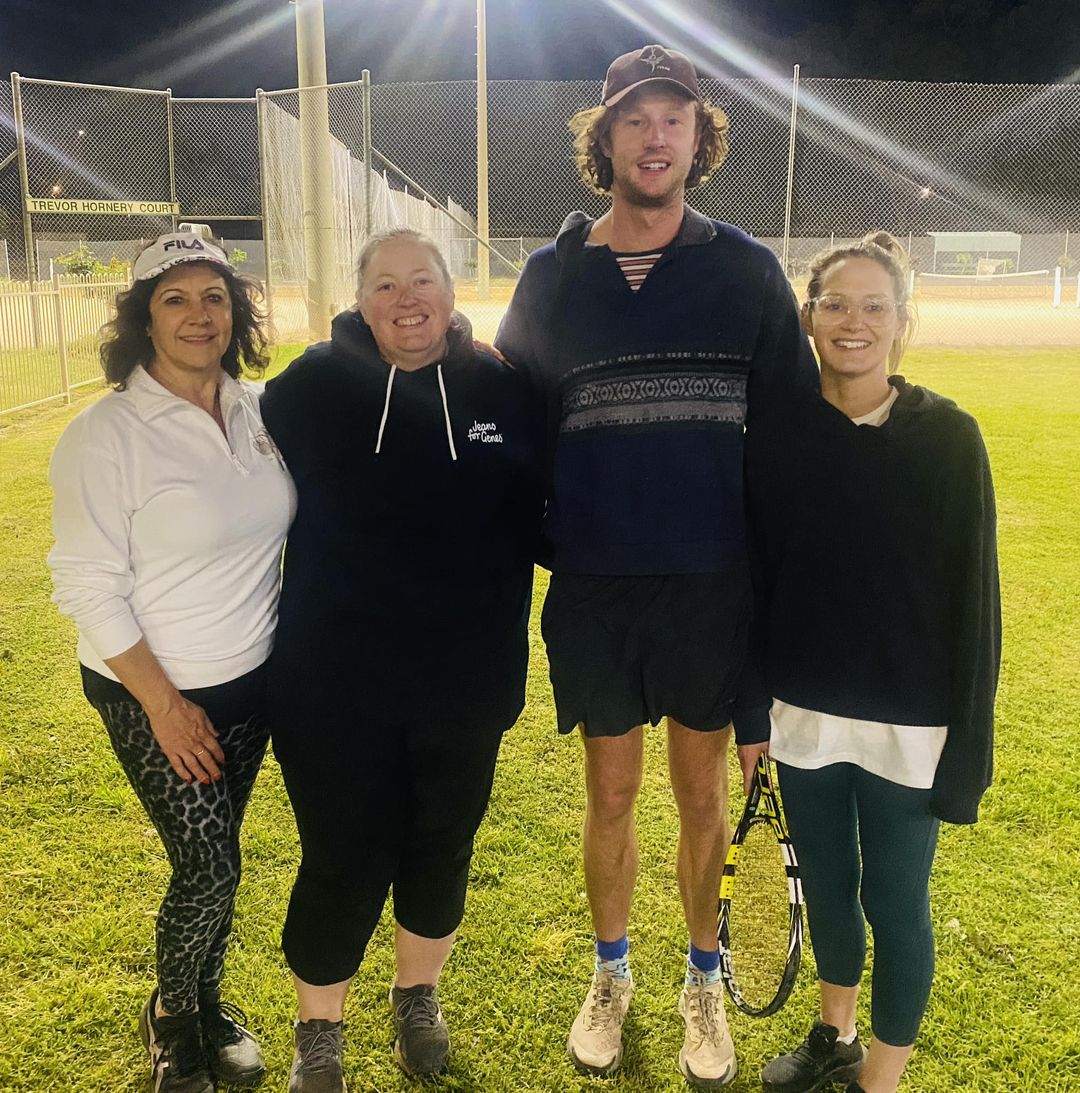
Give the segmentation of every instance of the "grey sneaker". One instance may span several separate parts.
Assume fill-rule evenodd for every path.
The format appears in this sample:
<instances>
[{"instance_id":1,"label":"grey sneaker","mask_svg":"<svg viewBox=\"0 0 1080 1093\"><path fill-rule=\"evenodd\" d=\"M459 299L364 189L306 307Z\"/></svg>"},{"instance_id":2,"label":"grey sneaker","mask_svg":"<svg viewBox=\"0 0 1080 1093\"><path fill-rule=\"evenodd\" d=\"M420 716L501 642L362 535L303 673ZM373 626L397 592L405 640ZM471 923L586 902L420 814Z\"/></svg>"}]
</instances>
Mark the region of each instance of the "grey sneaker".
<instances>
[{"instance_id":1,"label":"grey sneaker","mask_svg":"<svg viewBox=\"0 0 1080 1093\"><path fill-rule=\"evenodd\" d=\"M449 1033L439 1005L437 986L422 984L407 988L392 987L390 993L390 1005L393 1011L395 1025L394 1058L407 1074L418 1076L433 1074L445 1069L450 1049Z\"/></svg>"},{"instance_id":2,"label":"grey sneaker","mask_svg":"<svg viewBox=\"0 0 1080 1093\"><path fill-rule=\"evenodd\" d=\"M214 1093L214 1085L208 1071L204 1054L198 1013L182 1016L156 1017L158 994L156 987L139 1015L139 1029L142 1040L150 1055L151 1073L151 1086L153 1093Z\"/></svg>"},{"instance_id":3,"label":"grey sneaker","mask_svg":"<svg viewBox=\"0 0 1080 1093\"><path fill-rule=\"evenodd\" d=\"M289 1078L288 1093L347 1093L342 1068L343 1022L314 1019L309 1021L295 1023L295 1050Z\"/></svg>"},{"instance_id":4,"label":"grey sneaker","mask_svg":"<svg viewBox=\"0 0 1080 1093\"><path fill-rule=\"evenodd\" d=\"M220 1082L249 1088L258 1085L265 1075L265 1063L258 1043L245 1026L248 1020L245 1014L236 1006L218 999L201 999L199 1014L206 1057L210 1073Z\"/></svg>"},{"instance_id":5,"label":"grey sneaker","mask_svg":"<svg viewBox=\"0 0 1080 1093\"><path fill-rule=\"evenodd\" d=\"M764 1068L761 1075L764 1093L816 1093L830 1084L853 1081L861 1070L865 1053L858 1037L848 1046L837 1041L838 1029L817 1020L805 1041L789 1053L773 1059Z\"/></svg>"}]
</instances>

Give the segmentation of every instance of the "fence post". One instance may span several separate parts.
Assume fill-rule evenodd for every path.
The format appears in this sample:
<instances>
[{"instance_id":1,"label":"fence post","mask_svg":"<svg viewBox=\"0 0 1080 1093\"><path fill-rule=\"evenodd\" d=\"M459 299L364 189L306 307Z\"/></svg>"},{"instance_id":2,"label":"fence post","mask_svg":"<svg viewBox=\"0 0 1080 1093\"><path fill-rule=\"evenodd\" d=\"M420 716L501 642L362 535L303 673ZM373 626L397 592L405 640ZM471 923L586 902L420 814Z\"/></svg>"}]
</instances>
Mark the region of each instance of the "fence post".
<instances>
[{"instance_id":1,"label":"fence post","mask_svg":"<svg viewBox=\"0 0 1080 1093\"><path fill-rule=\"evenodd\" d=\"M799 84L800 64L795 64L793 71L792 96L789 142L785 216L781 263L785 274L789 274L788 265L789 247L793 198L793 183Z\"/></svg>"},{"instance_id":2,"label":"fence post","mask_svg":"<svg viewBox=\"0 0 1080 1093\"><path fill-rule=\"evenodd\" d=\"M55 327L60 368L61 385L65 403L71 404L71 388L62 303L62 294L59 274L53 271L52 282L54 297L54 309Z\"/></svg>"},{"instance_id":3,"label":"fence post","mask_svg":"<svg viewBox=\"0 0 1080 1093\"><path fill-rule=\"evenodd\" d=\"M16 71L11 76L14 122L15 126L20 180L26 277L31 291L30 301L32 336L35 349L41 349L43 341L41 326L40 302L33 290L37 277L35 245L34 247L32 216L29 209L29 188L25 133L22 108L21 79Z\"/></svg>"},{"instance_id":4,"label":"fence post","mask_svg":"<svg viewBox=\"0 0 1080 1093\"><path fill-rule=\"evenodd\" d=\"M264 291L268 313L273 321L273 300L270 225L270 211L268 197L268 174L266 156L267 129L266 122L266 94L262 88L256 88L257 133L258 137L258 162L260 182L260 199L264 253Z\"/></svg>"},{"instance_id":5,"label":"fence post","mask_svg":"<svg viewBox=\"0 0 1080 1093\"><path fill-rule=\"evenodd\" d=\"M174 138L172 95L171 88L166 88L166 115L169 169L170 200L175 209L177 201ZM177 217L173 212L170 216L171 228L174 232L177 227Z\"/></svg>"},{"instance_id":6,"label":"fence post","mask_svg":"<svg viewBox=\"0 0 1080 1093\"><path fill-rule=\"evenodd\" d=\"M329 338L336 266L336 236L334 223L333 186L329 121L328 88L326 70L323 0L298 0L296 7L301 184L303 197L304 250L309 333L318 340Z\"/></svg>"},{"instance_id":7,"label":"fence post","mask_svg":"<svg viewBox=\"0 0 1080 1093\"><path fill-rule=\"evenodd\" d=\"M477 296L479 300L486 301L490 298L489 277L490 265L489 222L488 104L486 41L486 19L485 0L477 0L477 122L476 143L477 165L477 229L480 245L477 249L478 268Z\"/></svg>"},{"instance_id":8,"label":"fence post","mask_svg":"<svg viewBox=\"0 0 1080 1093\"><path fill-rule=\"evenodd\" d=\"M1059 265L1054 268L1054 282L1052 306L1056 308L1060 306L1062 293L1062 267Z\"/></svg>"},{"instance_id":9,"label":"fence post","mask_svg":"<svg viewBox=\"0 0 1080 1093\"><path fill-rule=\"evenodd\" d=\"M371 79L369 70L362 70L362 114L364 137L363 153L364 173L364 239L370 238L372 223L372 127L371 104Z\"/></svg>"}]
</instances>

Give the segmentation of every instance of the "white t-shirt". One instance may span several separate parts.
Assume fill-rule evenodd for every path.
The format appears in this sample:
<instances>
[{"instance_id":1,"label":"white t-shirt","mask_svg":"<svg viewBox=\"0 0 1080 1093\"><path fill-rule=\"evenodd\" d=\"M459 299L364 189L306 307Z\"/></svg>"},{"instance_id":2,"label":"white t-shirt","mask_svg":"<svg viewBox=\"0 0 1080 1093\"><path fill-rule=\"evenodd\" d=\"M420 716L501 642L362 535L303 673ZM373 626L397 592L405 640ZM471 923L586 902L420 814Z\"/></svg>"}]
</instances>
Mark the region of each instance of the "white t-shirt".
<instances>
[{"instance_id":1,"label":"white t-shirt","mask_svg":"<svg viewBox=\"0 0 1080 1093\"><path fill-rule=\"evenodd\" d=\"M850 763L890 781L916 789L931 789L947 733L947 726L909 726L858 720L805 709L774 699L770 714L771 723L770 754L777 761L805 769L816 769L836 763ZM878 426L887 420L899 391L892 387L888 398L872 412L852 420L855 425Z\"/></svg>"},{"instance_id":2,"label":"white t-shirt","mask_svg":"<svg viewBox=\"0 0 1080 1093\"><path fill-rule=\"evenodd\" d=\"M56 542L48 557L55 588L53 600L79 627L78 659L107 678L117 678L103 662L145 639L173 684L182 690L227 682L257 667L268 657L276 624L282 546L296 507L296 491L283 461L261 422L256 388L225 377L221 385L221 409L226 435L206 412L166 390L141 367L135 367L125 390L112 392L79 414L68 426L54 451L49 476L55 493L53 523Z\"/></svg>"}]
</instances>

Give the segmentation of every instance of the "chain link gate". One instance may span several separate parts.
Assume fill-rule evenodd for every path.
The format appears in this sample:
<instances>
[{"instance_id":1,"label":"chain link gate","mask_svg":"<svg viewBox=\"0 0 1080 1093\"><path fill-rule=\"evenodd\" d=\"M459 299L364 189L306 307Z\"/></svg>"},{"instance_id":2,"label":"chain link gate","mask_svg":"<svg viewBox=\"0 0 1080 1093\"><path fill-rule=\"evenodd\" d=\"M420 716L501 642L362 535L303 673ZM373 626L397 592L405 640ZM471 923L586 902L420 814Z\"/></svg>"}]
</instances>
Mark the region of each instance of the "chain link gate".
<instances>
[{"instance_id":1,"label":"chain link gate","mask_svg":"<svg viewBox=\"0 0 1080 1093\"><path fill-rule=\"evenodd\" d=\"M99 250L113 248L109 254L92 251L104 264L114 257L129 263L143 238L152 238L173 226L177 210L172 157L172 120L169 93L21 78L13 75L14 109L18 130L24 228L24 270L27 280L50 278L52 260L79 242L101 243Z\"/></svg>"},{"instance_id":2,"label":"chain link gate","mask_svg":"<svg viewBox=\"0 0 1080 1093\"><path fill-rule=\"evenodd\" d=\"M186 222L209 223L238 270L264 282L267 274L263 241L260 181L258 117L255 99L228 98L208 99L172 98L174 166L178 219Z\"/></svg>"},{"instance_id":3,"label":"chain link gate","mask_svg":"<svg viewBox=\"0 0 1080 1093\"><path fill-rule=\"evenodd\" d=\"M12 116L15 122L22 245L15 271L26 280L24 291L9 285L2 298L4 366L0 379L0 406L7 408L69 395L72 388L100 380L96 334L119 287L126 283L125 265L133 259L143 238L151 238L173 225L176 210L171 144L171 113L168 93L24 78L12 75ZM84 267L97 260L99 268L71 279L55 260L78 249Z\"/></svg>"}]
</instances>

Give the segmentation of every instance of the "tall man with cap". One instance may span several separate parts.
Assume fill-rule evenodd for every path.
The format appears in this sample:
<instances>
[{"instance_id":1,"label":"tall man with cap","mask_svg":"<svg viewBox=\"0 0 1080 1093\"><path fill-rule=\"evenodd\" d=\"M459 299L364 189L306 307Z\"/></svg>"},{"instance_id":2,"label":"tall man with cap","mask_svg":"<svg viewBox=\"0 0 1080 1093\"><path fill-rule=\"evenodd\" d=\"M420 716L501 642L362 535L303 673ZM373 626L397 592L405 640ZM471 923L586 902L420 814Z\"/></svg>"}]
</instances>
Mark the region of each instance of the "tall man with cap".
<instances>
[{"instance_id":1,"label":"tall man with cap","mask_svg":"<svg viewBox=\"0 0 1080 1093\"><path fill-rule=\"evenodd\" d=\"M678 1064L688 1081L724 1085L736 1075L735 1053L724 1014L715 928L716 902L728 839L726 755L748 642L750 593L744 529L743 435L761 413L818 381L790 287L771 252L734 227L706 218L685 205L685 189L706 179L727 157L727 118L702 100L693 64L682 54L653 44L617 58L608 69L600 107L580 112L571 122L582 180L613 203L597 221L572 212L554 242L530 256L497 337L498 348L535 378L548 406L550 477L545 532L552 578L542 616L560 732L583 731L587 798L583 840L586 885L596 937L595 973L567 1044L573 1062L591 1072L610 1073L622 1060L622 1027L633 988L626 935L638 860L633 812L643 773L643 725L666 718L669 772L680 819L677 874L690 939L686 978L679 1005L687 1029ZM767 706L739 722L740 759L748 772L768 739Z\"/></svg>"}]
</instances>

